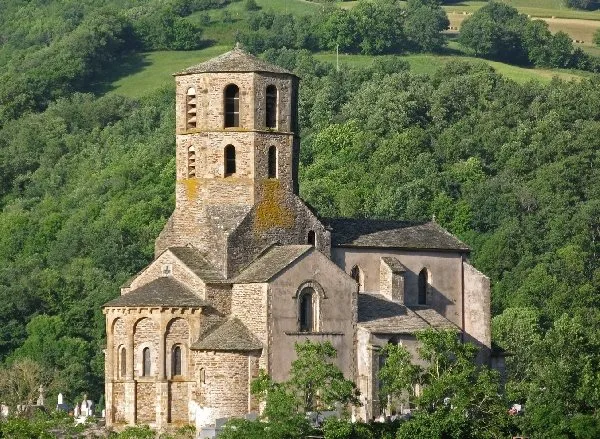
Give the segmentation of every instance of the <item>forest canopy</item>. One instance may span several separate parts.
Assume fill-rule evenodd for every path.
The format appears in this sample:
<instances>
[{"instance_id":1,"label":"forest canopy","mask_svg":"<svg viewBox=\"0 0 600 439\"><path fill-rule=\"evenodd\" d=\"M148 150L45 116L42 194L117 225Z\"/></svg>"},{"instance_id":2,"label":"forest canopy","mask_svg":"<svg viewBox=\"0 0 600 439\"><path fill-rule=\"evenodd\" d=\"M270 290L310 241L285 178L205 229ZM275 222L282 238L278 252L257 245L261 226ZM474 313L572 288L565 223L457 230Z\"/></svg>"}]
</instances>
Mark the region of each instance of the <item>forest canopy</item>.
<instances>
[{"instance_id":1,"label":"forest canopy","mask_svg":"<svg viewBox=\"0 0 600 439\"><path fill-rule=\"evenodd\" d=\"M374 4L362 3L351 12L323 13L323 32L303 32L309 20L259 10L240 33L248 47L270 61L295 71L301 78L299 104L301 134L300 194L323 215L436 221L472 247L471 263L491 278L494 342L515 355L508 359L507 399L530 406L522 423L531 437L585 437L584 432L598 432L600 351L600 81L595 75L577 82L515 83L495 72L487 63L450 62L431 75L414 74L401 56L378 56L370 66L341 69L316 61L307 49L348 45L355 52L386 53L398 50L426 50L446 44L439 32L445 22L434 2L411 1L395 16L396 2L383 0ZM25 358L37 363L39 374L70 398L86 393L98 400L103 388L104 318L100 306L118 294L120 285L153 258L153 242L174 207L175 161L173 85L136 100L92 93L94 83L130 51L191 48L207 43L185 18L191 13L225 5L228 1L24 1L0 2L0 250L0 361L5 369L21 367ZM551 61L553 54L526 42L546 39L546 27L528 24L509 10L503 11L518 31L512 45L521 57ZM368 15L380 11L393 23L400 22L391 38L385 32L374 32ZM267 43L276 29L294 37L287 46ZM437 23L436 31L415 38L416 31L424 21Z\"/></svg>"}]
</instances>

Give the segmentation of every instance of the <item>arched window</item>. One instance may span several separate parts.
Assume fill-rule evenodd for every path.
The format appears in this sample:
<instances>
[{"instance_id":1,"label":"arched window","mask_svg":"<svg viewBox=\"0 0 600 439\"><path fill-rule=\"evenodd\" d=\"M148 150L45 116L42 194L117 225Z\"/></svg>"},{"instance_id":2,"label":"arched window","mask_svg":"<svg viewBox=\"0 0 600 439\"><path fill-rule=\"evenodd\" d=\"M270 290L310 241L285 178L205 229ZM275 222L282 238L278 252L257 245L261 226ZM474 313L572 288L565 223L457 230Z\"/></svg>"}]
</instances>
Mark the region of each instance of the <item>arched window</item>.
<instances>
[{"instance_id":1,"label":"arched window","mask_svg":"<svg viewBox=\"0 0 600 439\"><path fill-rule=\"evenodd\" d=\"M418 279L418 305L425 305L427 302L427 289L429 280L428 279L428 273L426 268L423 268L419 274Z\"/></svg>"},{"instance_id":2,"label":"arched window","mask_svg":"<svg viewBox=\"0 0 600 439\"><path fill-rule=\"evenodd\" d=\"M314 231L312 230L308 232L307 241L308 245L316 246L316 235Z\"/></svg>"},{"instance_id":3,"label":"arched window","mask_svg":"<svg viewBox=\"0 0 600 439\"><path fill-rule=\"evenodd\" d=\"M121 347L119 351L119 357L120 355L119 362L119 367L120 365L119 373L119 377L121 378L125 378L126 376L126 369L127 371L126 364L127 364L126 351L125 347Z\"/></svg>"},{"instance_id":4,"label":"arched window","mask_svg":"<svg viewBox=\"0 0 600 439\"><path fill-rule=\"evenodd\" d=\"M195 147L193 146L189 146L188 151L188 178L195 177L196 175L196 156Z\"/></svg>"},{"instance_id":5,"label":"arched window","mask_svg":"<svg viewBox=\"0 0 600 439\"><path fill-rule=\"evenodd\" d=\"M277 124L277 88L273 85L269 85L266 89L266 128L276 128Z\"/></svg>"},{"instance_id":6,"label":"arched window","mask_svg":"<svg viewBox=\"0 0 600 439\"><path fill-rule=\"evenodd\" d=\"M143 359L142 370L142 376L147 377L145 376L150 376L151 372L151 363L150 352L150 348L147 347L143 349L142 354Z\"/></svg>"},{"instance_id":7,"label":"arched window","mask_svg":"<svg viewBox=\"0 0 600 439\"><path fill-rule=\"evenodd\" d=\"M225 176L231 175L236 173L236 156L235 147L232 145L227 145L224 150L225 164Z\"/></svg>"},{"instance_id":8,"label":"arched window","mask_svg":"<svg viewBox=\"0 0 600 439\"><path fill-rule=\"evenodd\" d=\"M350 275L357 283L359 287L359 292L364 292L364 273L361 268L357 265L355 265L352 269L350 273Z\"/></svg>"},{"instance_id":9,"label":"arched window","mask_svg":"<svg viewBox=\"0 0 600 439\"><path fill-rule=\"evenodd\" d=\"M173 347L172 356L172 375L174 376L178 376L182 374L182 356L181 347L177 345Z\"/></svg>"},{"instance_id":10,"label":"arched window","mask_svg":"<svg viewBox=\"0 0 600 439\"><path fill-rule=\"evenodd\" d=\"M225 92L224 106L225 108L225 127L239 127L239 89L235 84L231 84L226 87Z\"/></svg>"},{"instance_id":11,"label":"arched window","mask_svg":"<svg viewBox=\"0 0 600 439\"><path fill-rule=\"evenodd\" d=\"M299 328L300 332L312 332L315 330L314 317L314 290L311 288L305 288L302 292L300 296Z\"/></svg>"},{"instance_id":12,"label":"arched window","mask_svg":"<svg viewBox=\"0 0 600 439\"><path fill-rule=\"evenodd\" d=\"M197 126L197 103L196 92L195 88L192 87L188 89L186 96L186 112L187 129L195 129Z\"/></svg>"},{"instance_id":13,"label":"arched window","mask_svg":"<svg viewBox=\"0 0 600 439\"><path fill-rule=\"evenodd\" d=\"M277 148L273 145L269 147L268 154L268 178L277 178Z\"/></svg>"}]
</instances>

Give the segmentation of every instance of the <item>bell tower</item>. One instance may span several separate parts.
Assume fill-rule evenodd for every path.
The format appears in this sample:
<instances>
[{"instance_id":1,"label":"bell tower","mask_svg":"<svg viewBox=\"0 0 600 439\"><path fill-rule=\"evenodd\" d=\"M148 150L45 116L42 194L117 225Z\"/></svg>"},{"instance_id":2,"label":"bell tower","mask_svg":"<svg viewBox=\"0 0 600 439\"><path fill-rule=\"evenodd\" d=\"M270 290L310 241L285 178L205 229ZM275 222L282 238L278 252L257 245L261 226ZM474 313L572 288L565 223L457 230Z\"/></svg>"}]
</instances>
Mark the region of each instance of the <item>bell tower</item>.
<instances>
[{"instance_id":1,"label":"bell tower","mask_svg":"<svg viewBox=\"0 0 600 439\"><path fill-rule=\"evenodd\" d=\"M176 143L177 183L176 204L179 209L195 209L201 206L252 206L259 200L265 185L276 184L285 192L297 193L298 141L296 135L298 78L292 73L254 57L237 47L230 52L204 63L189 68L176 74Z\"/></svg>"},{"instance_id":2,"label":"bell tower","mask_svg":"<svg viewBox=\"0 0 600 439\"><path fill-rule=\"evenodd\" d=\"M211 264L228 279L250 262L267 247L274 244L304 244L311 243L323 251L329 252L330 237L324 227L298 196L299 139L297 133L298 77L291 72L252 56L237 46L231 51L175 74L176 88L176 208L156 242L155 251L156 256L169 247L191 245L200 250Z\"/></svg>"}]
</instances>

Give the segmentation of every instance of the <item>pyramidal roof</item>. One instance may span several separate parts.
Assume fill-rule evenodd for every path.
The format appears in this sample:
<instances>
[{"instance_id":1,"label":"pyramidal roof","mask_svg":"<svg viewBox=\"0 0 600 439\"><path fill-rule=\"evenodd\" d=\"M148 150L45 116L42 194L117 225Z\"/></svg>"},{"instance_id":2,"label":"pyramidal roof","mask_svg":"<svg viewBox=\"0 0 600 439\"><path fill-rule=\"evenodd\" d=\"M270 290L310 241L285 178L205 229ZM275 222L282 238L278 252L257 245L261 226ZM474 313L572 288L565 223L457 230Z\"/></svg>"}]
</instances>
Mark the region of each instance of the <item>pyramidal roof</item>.
<instances>
[{"instance_id":1,"label":"pyramidal roof","mask_svg":"<svg viewBox=\"0 0 600 439\"><path fill-rule=\"evenodd\" d=\"M234 49L221 55L199 64L190 67L175 74L175 76L203 73L228 72L263 72L283 74L297 76L293 73L276 65L271 64L252 55L242 50L238 42Z\"/></svg>"}]
</instances>

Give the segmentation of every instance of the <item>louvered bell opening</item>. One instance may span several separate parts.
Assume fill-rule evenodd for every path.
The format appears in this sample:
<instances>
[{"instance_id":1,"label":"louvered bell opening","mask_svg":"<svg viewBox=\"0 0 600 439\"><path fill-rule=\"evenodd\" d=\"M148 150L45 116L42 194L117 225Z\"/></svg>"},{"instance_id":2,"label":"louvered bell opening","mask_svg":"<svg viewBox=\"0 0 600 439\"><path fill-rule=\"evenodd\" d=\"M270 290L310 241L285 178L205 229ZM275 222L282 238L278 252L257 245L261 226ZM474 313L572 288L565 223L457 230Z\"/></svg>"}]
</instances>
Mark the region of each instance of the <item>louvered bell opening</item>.
<instances>
[{"instance_id":1,"label":"louvered bell opening","mask_svg":"<svg viewBox=\"0 0 600 439\"><path fill-rule=\"evenodd\" d=\"M188 99L187 104L190 106L195 106L197 105L197 101L195 97L193 97Z\"/></svg>"}]
</instances>

